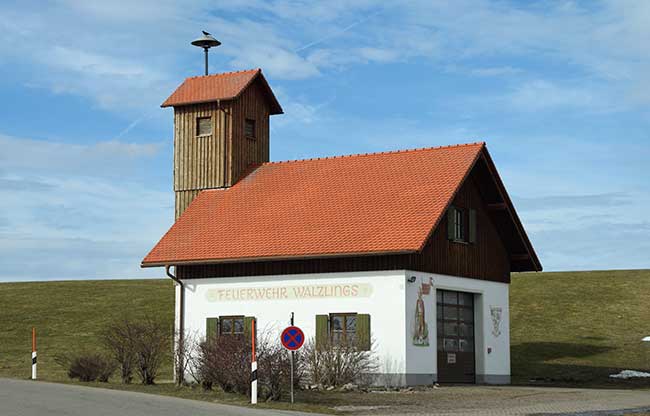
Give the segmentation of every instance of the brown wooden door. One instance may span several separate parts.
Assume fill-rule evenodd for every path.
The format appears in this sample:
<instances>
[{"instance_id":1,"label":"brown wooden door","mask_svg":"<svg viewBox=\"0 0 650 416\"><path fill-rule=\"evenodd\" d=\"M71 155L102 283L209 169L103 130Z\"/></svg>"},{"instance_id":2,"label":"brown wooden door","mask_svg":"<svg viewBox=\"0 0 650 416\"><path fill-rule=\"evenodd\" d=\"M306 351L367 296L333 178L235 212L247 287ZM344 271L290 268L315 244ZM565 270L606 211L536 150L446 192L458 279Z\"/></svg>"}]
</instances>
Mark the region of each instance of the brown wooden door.
<instances>
[{"instance_id":1,"label":"brown wooden door","mask_svg":"<svg viewBox=\"0 0 650 416\"><path fill-rule=\"evenodd\" d=\"M438 381L442 383L475 383L474 329L474 296L470 293L442 290L437 290L437 347Z\"/></svg>"}]
</instances>

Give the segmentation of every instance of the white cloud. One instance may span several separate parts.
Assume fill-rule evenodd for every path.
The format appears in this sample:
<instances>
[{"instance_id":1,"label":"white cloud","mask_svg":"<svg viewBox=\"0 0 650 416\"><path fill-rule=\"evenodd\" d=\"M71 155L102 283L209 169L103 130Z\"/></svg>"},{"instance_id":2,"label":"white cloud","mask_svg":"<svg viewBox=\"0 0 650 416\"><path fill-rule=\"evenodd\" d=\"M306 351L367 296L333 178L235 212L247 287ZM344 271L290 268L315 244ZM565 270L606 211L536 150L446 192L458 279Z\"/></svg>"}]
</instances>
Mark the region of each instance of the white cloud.
<instances>
[{"instance_id":1,"label":"white cloud","mask_svg":"<svg viewBox=\"0 0 650 416\"><path fill-rule=\"evenodd\" d=\"M4 150L0 155L0 166L5 170L15 172L49 172L55 174L79 174L91 176L112 175L123 175L128 168L133 166L137 159L154 157L162 150L162 143L129 143L117 141L101 141L89 144L73 144L49 141L17 138L0 134L0 147Z\"/></svg>"},{"instance_id":2,"label":"white cloud","mask_svg":"<svg viewBox=\"0 0 650 416\"><path fill-rule=\"evenodd\" d=\"M521 69L510 66L499 66L495 67L480 67L471 69L467 72L474 76L485 77L493 77L508 76L517 75L525 72Z\"/></svg>"},{"instance_id":3,"label":"white cloud","mask_svg":"<svg viewBox=\"0 0 650 416\"><path fill-rule=\"evenodd\" d=\"M580 88L569 86L559 86L553 83L543 80L534 80L518 86L509 94L505 98L512 107L519 110L528 111L539 111L553 109L561 109L572 108L580 110L600 110L605 109L607 105L605 97L599 95L598 89Z\"/></svg>"},{"instance_id":4,"label":"white cloud","mask_svg":"<svg viewBox=\"0 0 650 416\"><path fill-rule=\"evenodd\" d=\"M0 189L3 195L0 223L0 280L68 278L112 278L160 276L160 270L140 271L139 262L173 221L173 194L167 189L159 189L143 178L126 174L129 167L158 154L159 145L112 142L102 142L92 145L65 144L0 136L0 145L5 151L0 162Z\"/></svg>"},{"instance_id":5,"label":"white cloud","mask_svg":"<svg viewBox=\"0 0 650 416\"><path fill-rule=\"evenodd\" d=\"M4 35L0 48L11 60L36 61L55 73L30 79L30 84L43 85L54 90L90 97L103 107L118 111L126 107L142 109L157 104L178 83L179 75L193 74L186 57L191 55L186 43L202 28L211 29L225 43L216 53L227 57L231 68L262 67L275 79L302 79L321 75L328 69L369 62L383 63L422 58L444 66L472 67L478 58L500 57L506 59L534 57L556 65L568 66L585 77L559 100L547 99L545 106L564 105L568 102L623 101L635 107L650 102L650 60L644 48L650 41L650 2L604 0L588 4L565 2L545 4L544 8L498 2L461 0L453 2L406 1L388 3L373 1L348 2L332 1L327 3L291 0L215 3L204 0L181 4L171 1L115 2L106 3L70 0L63 3L35 8L7 9L0 21ZM15 45L24 43L35 33L55 33L52 50L17 50ZM510 66L487 67L480 64L469 72L477 76L495 76L519 73ZM525 100L526 89L534 88L548 94L558 92L536 82L552 82L537 75L538 79L527 80L520 88ZM590 87L605 79L614 85L598 97L588 95Z\"/></svg>"}]
</instances>

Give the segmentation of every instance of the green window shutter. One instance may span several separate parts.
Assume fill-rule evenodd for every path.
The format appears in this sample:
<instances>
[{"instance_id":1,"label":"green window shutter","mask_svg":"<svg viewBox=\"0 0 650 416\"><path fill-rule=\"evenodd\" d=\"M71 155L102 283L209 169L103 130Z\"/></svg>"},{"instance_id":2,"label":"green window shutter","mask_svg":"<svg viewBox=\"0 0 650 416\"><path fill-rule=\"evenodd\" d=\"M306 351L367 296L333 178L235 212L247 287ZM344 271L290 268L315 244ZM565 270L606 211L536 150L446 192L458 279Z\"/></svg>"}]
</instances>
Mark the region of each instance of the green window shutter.
<instances>
[{"instance_id":1,"label":"green window shutter","mask_svg":"<svg viewBox=\"0 0 650 416\"><path fill-rule=\"evenodd\" d=\"M449 240L454 240L455 238L455 207L451 204L447 212L447 236Z\"/></svg>"},{"instance_id":2,"label":"green window shutter","mask_svg":"<svg viewBox=\"0 0 650 416\"><path fill-rule=\"evenodd\" d=\"M219 334L219 322L218 324L219 319L217 318L206 318L206 340L210 340L212 339Z\"/></svg>"},{"instance_id":3,"label":"green window shutter","mask_svg":"<svg viewBox=\"0 0 650 416\"><path fill-rule=\"evenodd\" d=\"M251 341L251 335L252 323L257 318L253 317L245 317L244 320L244 336L247 341ZM255 337L256 339L257 329L257 325L255 328Z\"/></svg>"},{"instance_id":4,"label":"green window shutter","mask_svg":"<svg viewBox=\"0 0 650 416\"><path fill-rule=\"evenodd\" d=\"M327 344L329 339L328 322L328 315L316 315L316 340L315 338L317 348Z\"/></svg>"},{"instance_id":5,"label":"green window shutter","mask_svg":"<svg viewBox=\"0 0 650 416\"><path fill-rule=\"evenodd\" d=\"M477 213L475 209L470 209L469 212L469 242L472 243L476 243L477 233Z\"/></svg>"},{"instance_id":6,"label":"green window shutter","mask_svg":"<svg viewBox=\"0 0 650 416\"><path fill-rule=\"evenodd\" d=\"M371 348L371 341L370 318L370 314L358 314L356 322L356 332L358 347L360 350L369 351Z\"/></svg>"}]
</instances>

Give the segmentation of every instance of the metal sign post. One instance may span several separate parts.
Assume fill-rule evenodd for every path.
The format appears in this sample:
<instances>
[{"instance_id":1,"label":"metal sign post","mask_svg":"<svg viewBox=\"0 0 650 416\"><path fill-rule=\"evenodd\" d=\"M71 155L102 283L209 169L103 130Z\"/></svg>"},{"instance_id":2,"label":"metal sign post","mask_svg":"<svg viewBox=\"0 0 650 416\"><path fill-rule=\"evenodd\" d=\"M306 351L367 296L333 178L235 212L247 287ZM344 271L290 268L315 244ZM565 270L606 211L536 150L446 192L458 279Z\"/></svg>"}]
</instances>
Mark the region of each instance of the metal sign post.
<instances>
[{"instance_id":1,"label":"metal sign post","mask_svg":"<svg viewBox=\"0 0 650 416\"><path fill-rule=\"evenodd\" d=\"M294 315L292 311L290 321L291 325L283 330L281 334L281 342L284 348L291 352L290 357L290 381L291 403L294 403L294 352L303 346L305 338L303 331L299 328L293 325L294 321Z\"/></svg>"},{"instance_id":2,"label":"metal sign post","mask_svg":"<svg viewBox=\"0 0 650 416\"><path fill-rule=\"evenodd\" d=\"M290 365L290 396L291 402L293 405L294 401L294 350L291 350ZM290 326L294 327L294 312L291 312Z\"/></svg>"}]
</instances>

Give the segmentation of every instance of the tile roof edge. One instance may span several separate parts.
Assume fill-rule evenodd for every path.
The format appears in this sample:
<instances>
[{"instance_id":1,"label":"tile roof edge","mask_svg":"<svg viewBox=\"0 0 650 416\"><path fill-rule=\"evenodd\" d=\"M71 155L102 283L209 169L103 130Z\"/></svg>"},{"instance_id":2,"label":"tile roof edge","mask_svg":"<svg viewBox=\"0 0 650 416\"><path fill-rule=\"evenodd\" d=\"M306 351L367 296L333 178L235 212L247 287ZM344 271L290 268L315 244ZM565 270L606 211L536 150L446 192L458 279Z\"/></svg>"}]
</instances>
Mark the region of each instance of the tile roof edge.
<instances>
[{"instance_id":1,"label":"tile roof edge","mask_svg":"<svg viewBox=\"0 0 650 416\"><path fill-rule=\"evenodd\" d=\"M264 162L261 166L270 165L295 163L300 162L323 160L330 160L350 158L358 157L371 156L394 154L409 153L442 149L478 146L485 149L487 145L485 141L477 141L479 142L466 143L451 145L437 146L417 148L403 149L388 151L375 152L361 153L342 155L319 157L300 159Z\"/></svg>"},{"instance_id":2,"label":"tile roof edge","mask_svg":"<svg viewBox=\"0 0 650 416\"><path fill-rule=\"evenodd\" d=\"M405 254L417 253L417 249L404 249L402 250L370 251L350 252L345 252L339 253L335 252L323 253L316 253L304 255L298 255L294 254L279 256L258 256L250 258L240 257L242 258L226 258L220 259L214 258L210 258L191 260L180 260L178 259L166 261L146 261L146 258L141 261L140 268L153 267L161 267L166 265L223 264L236 263L252 261L256 262L271 261L278 261L304 259L320 259L325 258L378 256L382 255Z\"/></svg>"},{"instance_id":3,"label":"tile roof edge","mask_svg":"<svg viewBox=\"0 0 650 416\"><path fill-rule=\"evenodd\" d=\"M422 242L417 252L422 252L422 251L433 234L445 217L447 211L453 202L461 188L468 178L480 158L483 153L487 151L486 144L485 142L478 142L474 145L481 145L479 150L463 175L462 179L458 183L452 194L446 202L442 214L438 217L429 231L426 237Z\"/></svg>"},{"instance_id":4,"label":"tile roof edge","mask_svg":"<svg viewBox=\"0 0 650 416\"><path fill-rule=\"evenodd\" d=\"M204 75L198 75L190 77L185 78L184 82L191 79L204 78L210 78L222 76L226 76L246 73L250 73L254 72L261 73L261 68L252 68L252 69L224 72L219 73Z\"/></svg>"},{"instance_id":5,"label":"tile roof edge","mask_svg":"<svg viewBox=\"0 0 650 416\"><path fill-rule=\"evenodd\" d=\"M210 78L248 73L256 73L236 95L231 97L223 98L220 100L231 100L237 98L252 82L257 76L262 74L261 68L254 68L252 69L226 72L204 75L199 75L185 78L185 79L174 91L160 106L161 108L174 107L180 105L188 105L215 102L216 100L212 99L208 100L185 102L187 103L178 104L168 103L169 100L187 81L200 78Z\"/></svg>"}]
</instances>

